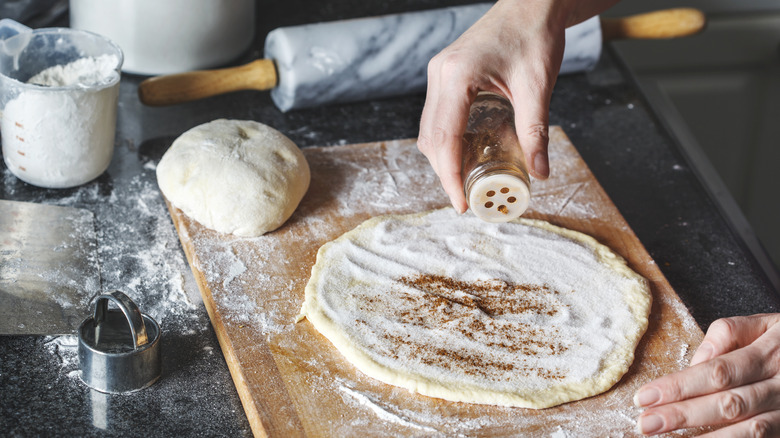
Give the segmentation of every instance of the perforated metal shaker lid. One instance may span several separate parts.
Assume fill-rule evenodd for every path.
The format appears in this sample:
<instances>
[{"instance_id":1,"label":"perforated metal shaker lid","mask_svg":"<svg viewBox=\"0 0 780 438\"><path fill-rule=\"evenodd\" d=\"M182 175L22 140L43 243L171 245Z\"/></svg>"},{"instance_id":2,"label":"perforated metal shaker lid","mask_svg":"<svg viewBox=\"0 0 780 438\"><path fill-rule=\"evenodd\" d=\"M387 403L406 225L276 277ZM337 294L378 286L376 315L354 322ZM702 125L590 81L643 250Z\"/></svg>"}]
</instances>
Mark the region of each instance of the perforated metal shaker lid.
<instances>
[{"instance_id":1,"label":"perforated metal shaker lid","mask_svg":"<svg viewBox=\"0 0 780 438\"><path fill-rule=\"evenodd\" d=\"M476 216L488 222L506 222L516 218L523 214L528 207L530 200L530 193L527 183L520 178L508 173L497 173L476 180L470 188L468 195L468 202L469 206Z\"/></svg>"}]
</instances>

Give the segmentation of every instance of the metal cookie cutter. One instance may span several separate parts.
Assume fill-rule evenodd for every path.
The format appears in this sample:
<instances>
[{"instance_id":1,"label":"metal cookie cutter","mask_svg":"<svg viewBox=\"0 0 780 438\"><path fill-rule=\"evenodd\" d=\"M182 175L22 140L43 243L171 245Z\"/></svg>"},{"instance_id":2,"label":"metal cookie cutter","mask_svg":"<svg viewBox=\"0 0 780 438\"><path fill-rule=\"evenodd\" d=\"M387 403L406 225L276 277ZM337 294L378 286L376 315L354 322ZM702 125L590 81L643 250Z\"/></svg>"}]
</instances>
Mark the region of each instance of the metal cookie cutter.
<instances>
[{"instance_id":1,"label":"metal cookie cutter","mask_svg":"<svg viewBox=\"0 0 780 438\"><path fill-rule=\"evenodd\" d=\"M85 319L79 328L78 335L79 340L78 351L82 381L90 387L99 391L109 393L123 393L136 391L147 387L154 383L161 375L160 335L160 326L149 316L141 313L137 306L127 295L118 290L100 295L95 302L94 315ZM108 309L109 301L115 302L119 309Z\"/></svg>"}]
</instances>

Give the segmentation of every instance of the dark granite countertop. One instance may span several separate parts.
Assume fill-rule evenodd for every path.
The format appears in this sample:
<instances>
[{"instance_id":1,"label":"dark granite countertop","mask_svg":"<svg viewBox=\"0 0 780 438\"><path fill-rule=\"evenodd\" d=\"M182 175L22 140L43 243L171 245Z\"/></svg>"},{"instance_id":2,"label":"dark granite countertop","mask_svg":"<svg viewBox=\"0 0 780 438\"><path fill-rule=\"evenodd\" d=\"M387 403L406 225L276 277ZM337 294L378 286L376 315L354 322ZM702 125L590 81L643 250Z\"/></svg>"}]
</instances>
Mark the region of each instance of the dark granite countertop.
<instances>
[{"instance_id":1,"label":"dark granite countertop","mask_svg":"<svg viewBox=\"0 0 780 438\"><path fill-rule=\"evenodd\" d=\"M87 208L95 214L103 290L122 289L162 325L163 379L145 390L127 395L107 395L88 389L78 378L78 363L72 336L0 336L0 430L4 436L235 436L252 434L233 383L154 178L155 165L172 140L189 128L217 118L253 119L277 128L302 147L416 137L424 96L419 95L282 113L274 107L267 92L240 92L167 108L144 108L135 95L142 76L122 75L115 153L109 170L95 181L74 189L46 190L24 184L0 164L0 198L5 199ZM676 144L657 121L632 79L609 49L592 72L560 77L551 104L551 124L560 124L703 330L715 319L726 316L780 311L780 297L724 218ZM272 28L285 25L420 9L469 2L441 1L362 2L353 0L330 2L290 1L264 2L259 9L257 46L235 63L245 62L260 56L263 37Z\"/></svg>"}]
</instances>

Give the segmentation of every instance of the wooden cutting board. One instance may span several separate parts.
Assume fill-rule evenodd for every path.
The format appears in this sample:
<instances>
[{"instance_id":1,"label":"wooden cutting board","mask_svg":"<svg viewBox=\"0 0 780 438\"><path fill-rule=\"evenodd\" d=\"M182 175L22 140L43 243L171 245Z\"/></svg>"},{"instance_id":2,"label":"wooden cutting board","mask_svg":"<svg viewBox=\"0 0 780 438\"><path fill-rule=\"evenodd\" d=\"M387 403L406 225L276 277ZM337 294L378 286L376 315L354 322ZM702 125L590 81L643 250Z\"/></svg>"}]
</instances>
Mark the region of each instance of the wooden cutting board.
<instances>
[{"instance_id":1,"label":"wooden cutting board","mask_svg":"<svg viewBox=\"0 0 780 438\"><path fill-rule=\"evenodd\" d=\"M295 322L318 248L376 214L409 213L448 206L448 201L426 159L417 150L415 140L406 140L304 149L312 173L311 187L293 216L280 229L257 238L240 238L208 230L169 204L170 211L255 436L291 437L298 436L541 436L546 437L637 436L635 420L640 411L632 405L633 394L643 384L659 376L684 368L704 335L656 265L559 127L552 127L550 141L551 179L532 182L532 203L526 215L589 234L627 259L631 267L650 281L654 300L649 328L638 347L635 362L622 380L607 392L591 398L544 410L500 407L450 402L416 394L368 378L347 362L308 321Z\"/></svg>"}]
</instances>

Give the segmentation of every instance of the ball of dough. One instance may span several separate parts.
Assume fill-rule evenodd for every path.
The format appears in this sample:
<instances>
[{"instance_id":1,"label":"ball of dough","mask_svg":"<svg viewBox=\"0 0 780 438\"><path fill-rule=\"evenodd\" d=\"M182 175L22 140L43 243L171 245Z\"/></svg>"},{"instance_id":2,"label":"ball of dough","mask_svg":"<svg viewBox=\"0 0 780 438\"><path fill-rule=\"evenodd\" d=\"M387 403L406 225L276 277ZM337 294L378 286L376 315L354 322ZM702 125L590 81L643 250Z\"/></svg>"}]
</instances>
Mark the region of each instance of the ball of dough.
<instances>
[{"instance_id":1,"label":"ball of dough","mask_svg":"<svg viewBox=\"0 0 780 438\"><path fill-rule=\"evenodd\" d=\"M192 219L213 230L245 237L256 237L280 227L292 214L307 191L310 181L310 172L308 164L300 149L282 133L266 125L253 121L220 119L191 128L176 139L162 158L157 168L157 179L161 190L169 201Z\"/></svg>"}]
</instances>

